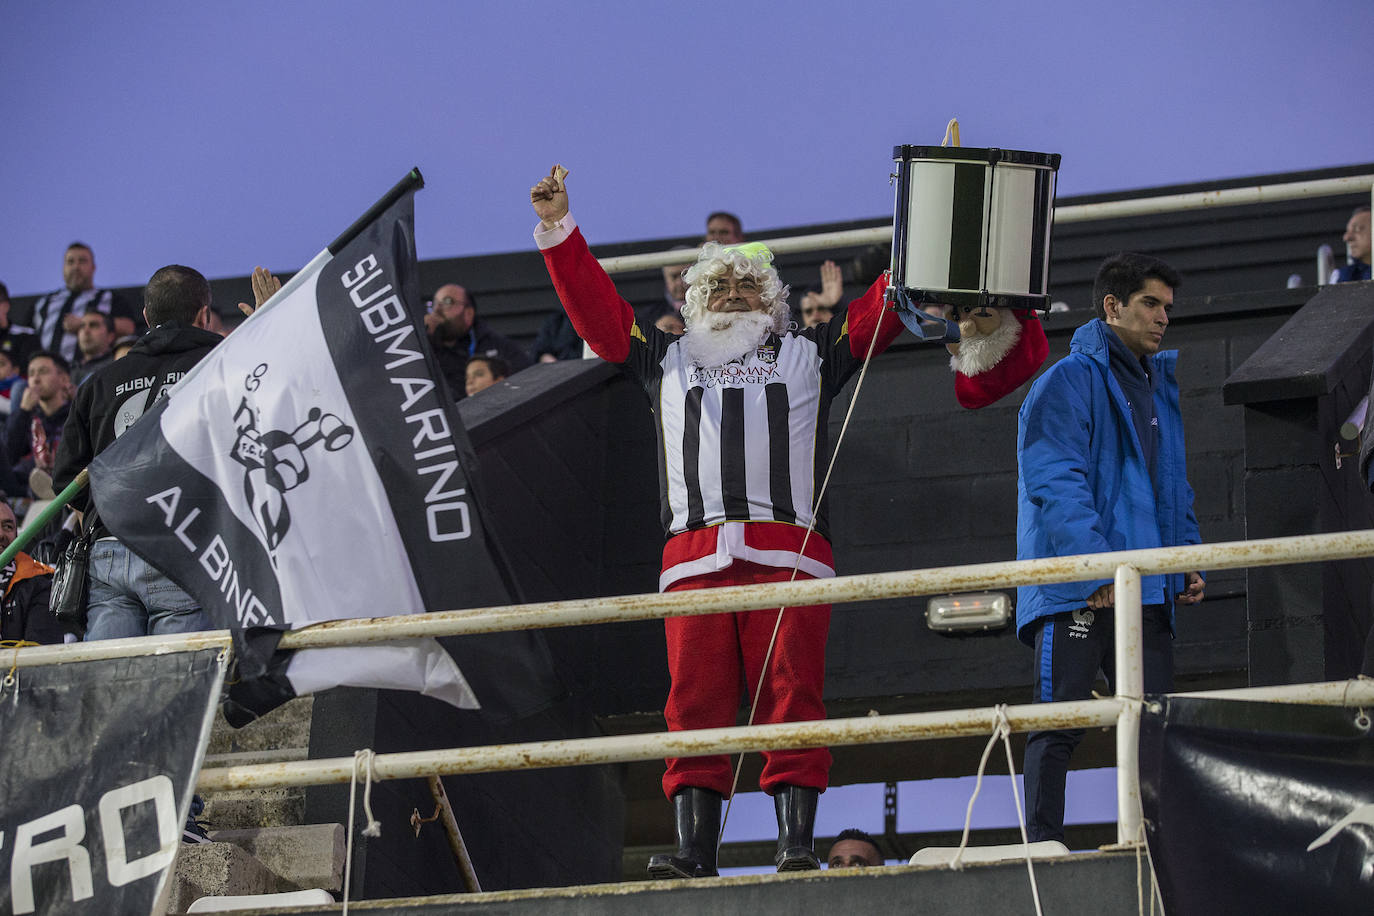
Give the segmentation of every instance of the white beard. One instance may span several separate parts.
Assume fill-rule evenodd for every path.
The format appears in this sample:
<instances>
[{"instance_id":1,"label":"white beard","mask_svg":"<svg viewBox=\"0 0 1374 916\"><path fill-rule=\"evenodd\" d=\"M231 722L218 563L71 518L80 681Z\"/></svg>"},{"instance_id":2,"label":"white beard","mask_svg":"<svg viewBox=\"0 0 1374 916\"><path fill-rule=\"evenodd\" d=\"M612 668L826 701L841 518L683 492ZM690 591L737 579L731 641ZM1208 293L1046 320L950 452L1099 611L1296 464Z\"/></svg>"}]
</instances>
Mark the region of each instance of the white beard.
<instances>
[{"instance_id":1,"label":"white beard","mask_svg":"<svg viewBox=\"0 0 1374 916\"><path fill-rule=\"evenodd\" d=\"M991 333L983 337L972 337L960 339L958 355L952 357L950 364L953 371L971 377L991 369L1003 359L1019 341L1021 334L1021 326L1018 320L1008 312L1004 312L1001 325Z\"/></svg>"},{"instance_id":2,"label":"white beard","mask_svg":"<svg viewBox=\"0 0 1374 916\"><path fill-rule=\"evenodd\" d=\"M773 316L767 312L727 313L706 312L701 320L689 326L682 341L687 353L693 363L704 368L719 366L745 355L760 344L773 326Z\"/></svg>"}]
</instances>

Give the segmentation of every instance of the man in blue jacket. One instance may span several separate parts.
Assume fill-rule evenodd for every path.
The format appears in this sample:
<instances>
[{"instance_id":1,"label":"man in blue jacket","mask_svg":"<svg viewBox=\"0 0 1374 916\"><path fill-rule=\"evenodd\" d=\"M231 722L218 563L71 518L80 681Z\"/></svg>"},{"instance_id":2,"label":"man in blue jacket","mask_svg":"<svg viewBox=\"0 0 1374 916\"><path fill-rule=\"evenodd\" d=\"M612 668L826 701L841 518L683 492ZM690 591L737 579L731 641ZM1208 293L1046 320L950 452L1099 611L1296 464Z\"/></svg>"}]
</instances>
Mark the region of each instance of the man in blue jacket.
<instances>
[{"instance_id":1,"label":"man in blue jacket","mask_svg":"<svg viewBox=\"0 0 1374 916\"><path fill-rule=\"evenodd\" d=\"M1199 529L1192 509L1193 492L1186 478L1184 439L1175 369L1177 351L1159 352L1180 278L1168 264L1146 255L1120 254L1101 264L1094 283L1093 302L1098 316L1075 332L1069 354L1036 380L1018 414L1018 559L1028 559L1200 543ZM1019 588L1017 636L1035 648L1035 702L1089 699L1100 670L1112 683L1114 581L1099 580ZM1027 824L1030 841L1063 840L1064 790L1070 756L1085 732L1080 729L1034 732L1028 738L1024 762ZM1173 605L1201 602L1205 585L1199 572L1142 578L1144 681L1147 693L1172 690Z\"/></svg>"}]
</instances>

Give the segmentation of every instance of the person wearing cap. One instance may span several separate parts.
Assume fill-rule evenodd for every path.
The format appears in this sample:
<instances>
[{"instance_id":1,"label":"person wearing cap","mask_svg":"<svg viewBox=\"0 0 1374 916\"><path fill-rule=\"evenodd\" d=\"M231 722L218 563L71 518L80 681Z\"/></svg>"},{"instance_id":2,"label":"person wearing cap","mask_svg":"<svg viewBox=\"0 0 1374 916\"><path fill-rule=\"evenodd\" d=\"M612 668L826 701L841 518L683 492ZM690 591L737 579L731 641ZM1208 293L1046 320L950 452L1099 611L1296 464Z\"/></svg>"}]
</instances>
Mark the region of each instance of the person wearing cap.
<instances>
[{"instance_id":1,"label":"person wearing cap","mask_svg":"<svg viewBox=\"0 0 1374 916\"><path fill-rule=\"evenodd\" d=\"M534 234L558 294L579 335L603 358L618 365L644 389L656 414L662 520L667 533L659 589L675 591L834 576L823 510L817 508L818 465L827 458L826 431L829 404L870 352L880 354L899 332L901 324L884 310L885 278L827 323L799 329L790 321L786 287L778 279L770 251L762 244L706 245L686 275L685 334L678 336L636 322L634 312L596 261L571 214L560 171L557 167L530 190L539 224ZM754 723L823 720L822 688L830 606L764 610L666 619L665 628L671 686L664 712L670 731L734 726L743 679L756 702ZM668 759L662 786L675 811L679 850L650 858L651 878L714 876L722 800L733 791L731 761L723 755ZM760 787L774 797L780 830L775 864L780 872L818 868L812 837L818 795L826 786L831 757L825 748L765 751Z\"/></svg>"}]
</instances>

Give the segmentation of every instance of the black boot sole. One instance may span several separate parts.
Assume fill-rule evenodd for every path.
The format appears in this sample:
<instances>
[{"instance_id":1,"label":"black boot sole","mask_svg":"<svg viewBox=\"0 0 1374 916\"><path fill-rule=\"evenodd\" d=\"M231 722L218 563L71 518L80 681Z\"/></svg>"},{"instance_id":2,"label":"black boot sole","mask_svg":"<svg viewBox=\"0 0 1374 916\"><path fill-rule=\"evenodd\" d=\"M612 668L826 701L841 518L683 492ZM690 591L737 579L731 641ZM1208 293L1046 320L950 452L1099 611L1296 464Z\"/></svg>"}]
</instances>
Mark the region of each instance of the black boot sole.
<instances>
[{"instance_id":1,"label":"black boot sole","mask_svg":"<svg viewBox=\"0 0 1374 916\"><path fill-rule=\"evenodd\" d=\"M658 880L693 879L705 877L715 877L718 873L714 870L709 871L701 864L684 858L663 854L658 854L651 857L648 864L647 871L650 878Z\"/></svg>"},{"instance_id":2,"label":"black boot sole","mask_svg":"<svg viewBox=\"0 0 1374 916\"><path fill-rule=\"evenodd\" d=\"M794 847L788 849L775 860L777 873L815 870L819 870L819 861L812 850L802 847Z\"/></svg>"}]
</instances>

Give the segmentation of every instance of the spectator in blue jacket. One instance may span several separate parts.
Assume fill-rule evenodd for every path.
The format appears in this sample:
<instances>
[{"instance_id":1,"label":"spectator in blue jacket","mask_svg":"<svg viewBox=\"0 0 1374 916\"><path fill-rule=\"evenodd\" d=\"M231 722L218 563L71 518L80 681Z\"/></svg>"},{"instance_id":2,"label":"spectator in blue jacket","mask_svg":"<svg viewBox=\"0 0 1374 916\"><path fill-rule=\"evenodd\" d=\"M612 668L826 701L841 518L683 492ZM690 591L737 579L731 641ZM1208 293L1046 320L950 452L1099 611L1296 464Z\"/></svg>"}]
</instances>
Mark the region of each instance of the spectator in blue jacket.
<instances>
[{"instance_id":1,"label":"spectator in blue jacket","mask_svg":"<svg viewBox=\"0 0 1374 916\"><path fill-rule=\"evenodd\" d=\"M1120 254L1101 264L1094 283L1093 300L1097 316L1075 332L1069 354L1036 380L1018 414L1018 559L1029 559L1200 543L1185 466L1184 438L1175 370L1177 351L1159 351L1180 277L1168 264L1143 254ZM1088 699L1100 672L1114 682L1113 628L1114 584L1110 579L1019 588L1016 629L1021 640L1034 646L1034 702ZM1028 738L1025 756L1026 817L1030 841L1063 840L1064 794L1069 758L1085 732L1078 729L1034 732ZM1172 690L1174 605L1199 603L1205 587L1200 572L1142 578L1145 692Z\"/></svg>"}]
</instances>

